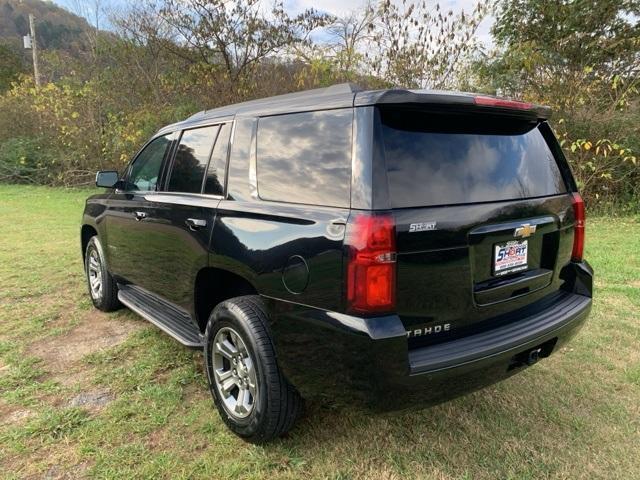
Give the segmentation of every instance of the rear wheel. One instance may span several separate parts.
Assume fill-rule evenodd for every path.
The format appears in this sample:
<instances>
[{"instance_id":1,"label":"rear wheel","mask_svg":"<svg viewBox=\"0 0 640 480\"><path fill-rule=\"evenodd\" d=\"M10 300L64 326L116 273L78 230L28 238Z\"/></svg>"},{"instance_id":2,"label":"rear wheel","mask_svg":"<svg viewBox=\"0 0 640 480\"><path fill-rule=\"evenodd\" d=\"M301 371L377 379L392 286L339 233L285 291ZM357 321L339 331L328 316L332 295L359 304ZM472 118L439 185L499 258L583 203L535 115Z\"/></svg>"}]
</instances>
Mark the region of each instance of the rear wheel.
<instances>
[{"instance_id":1,"label":"rear wheel","mask_svg":"<svg viewBox=\"0 0 640 480\"><path fill-rule=\"evenodd\" d=\"M93 236L88 242L85 253L85 271L89 293L95 307L103 311L109 312L118 309L121 305L117 297L118 288L115 281L107 270L102 246L97 236Z\"/></svg>"},{"instance_id":2,"label":"rear wheel","mask_svg":"<svg viewBox=\"0 0 640 480\"><path fill-rule=\"evenodd\" d=\"M258 443L270 440L287 432L293 425L301 410L302 401L299 395L283 376L277 365L273 345L267 329L267 318L261 299L256 296L244 296L227 300L216 307L210 317L206 330L205 359L208 381L214 401L223 420L233 432L251 442Z\"/></svg>"}]
</instances>

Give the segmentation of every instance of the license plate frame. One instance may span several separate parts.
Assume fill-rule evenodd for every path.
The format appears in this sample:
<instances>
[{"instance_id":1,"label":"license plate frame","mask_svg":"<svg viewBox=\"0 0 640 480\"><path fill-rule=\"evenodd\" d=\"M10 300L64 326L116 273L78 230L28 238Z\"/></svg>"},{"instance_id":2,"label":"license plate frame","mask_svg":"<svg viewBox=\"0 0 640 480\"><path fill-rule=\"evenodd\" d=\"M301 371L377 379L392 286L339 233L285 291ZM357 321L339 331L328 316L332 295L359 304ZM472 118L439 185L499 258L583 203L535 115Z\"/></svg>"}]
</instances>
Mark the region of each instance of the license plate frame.
<instances>
[{"instance_id":1,"label":"license plate frame","mask_svg":"<svg viewBox=\"0 0 640 480\"><path fill-rule=\"evenodd\" d=\"M492 272L493 276L501 276L512 273L523 271L528 269L528 253L529 249L528 240L510 240L512 241L497 243L493 245L492 266Z\"/></svg>"}]
</instances>

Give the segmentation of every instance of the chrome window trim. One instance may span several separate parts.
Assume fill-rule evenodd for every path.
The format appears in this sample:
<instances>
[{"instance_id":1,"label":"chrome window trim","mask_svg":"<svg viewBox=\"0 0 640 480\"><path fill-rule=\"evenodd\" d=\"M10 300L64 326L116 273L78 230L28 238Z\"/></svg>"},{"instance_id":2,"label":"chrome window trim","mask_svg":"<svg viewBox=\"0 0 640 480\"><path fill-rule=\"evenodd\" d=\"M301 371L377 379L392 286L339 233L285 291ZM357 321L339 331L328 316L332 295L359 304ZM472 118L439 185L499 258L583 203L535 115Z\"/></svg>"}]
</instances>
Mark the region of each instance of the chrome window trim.
<instances>
[{"instance_id":1,"label":"chrome window trim","mask_svg":"<svg viewBox=\"0 0 640 480\"><path fill-rule=\"evenodd\" d=\"M228 177L230 168L230 164L231 152L233 145L235 137L236 125L236 119L234 118L232 122L231 130L228 143L227 154L225 169L224 181L223 190L223 198L226 199L228 198Z\"/></svg>"}]
</instances>

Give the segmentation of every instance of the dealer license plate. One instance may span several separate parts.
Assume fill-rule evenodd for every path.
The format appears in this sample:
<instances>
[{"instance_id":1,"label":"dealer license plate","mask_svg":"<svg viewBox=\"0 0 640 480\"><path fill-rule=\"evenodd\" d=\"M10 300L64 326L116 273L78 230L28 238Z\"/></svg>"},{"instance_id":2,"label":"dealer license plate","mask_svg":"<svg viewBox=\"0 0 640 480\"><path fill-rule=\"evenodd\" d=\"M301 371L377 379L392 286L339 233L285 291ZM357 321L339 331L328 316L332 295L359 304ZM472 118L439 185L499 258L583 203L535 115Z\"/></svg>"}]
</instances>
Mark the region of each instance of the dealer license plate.
<instances>
[{"instance_id":1,"label":"dealer license plate","mask_svg":"<svg viewBox=\"0 0 640 480\"><path fill-rule=\"evenodd\" d=\"M528 240L517 241L515 240L502 244L498 244L494 246L494 258L493 271L494 275L502 275L527 269L528 247Z\"/></svg>"}]
</instances>

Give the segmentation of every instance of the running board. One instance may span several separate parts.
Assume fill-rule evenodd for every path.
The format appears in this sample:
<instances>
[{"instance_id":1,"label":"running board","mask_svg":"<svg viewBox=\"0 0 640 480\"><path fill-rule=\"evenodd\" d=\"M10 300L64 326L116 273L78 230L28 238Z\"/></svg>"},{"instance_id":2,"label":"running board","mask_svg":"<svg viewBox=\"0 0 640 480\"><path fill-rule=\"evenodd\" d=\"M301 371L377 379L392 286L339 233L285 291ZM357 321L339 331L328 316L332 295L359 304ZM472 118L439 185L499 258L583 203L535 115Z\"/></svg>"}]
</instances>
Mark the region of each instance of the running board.
<instances>
[{"instance_id":1,"label":"running board","mask_svg":"<svg viewBox=\"0 0 640 480\"><path fill-rule=\"evenodd\" d=\"M147 320L184 345L193 348L200 348L204 346L203 338L187 316L173 307L155 298L138 288L126 285L119 284L118 298L120 302L131 310Z\"/></svg>"}]
</instances>

